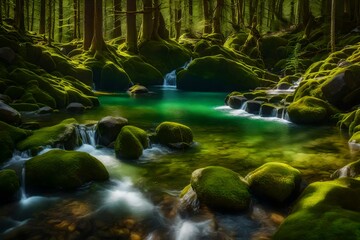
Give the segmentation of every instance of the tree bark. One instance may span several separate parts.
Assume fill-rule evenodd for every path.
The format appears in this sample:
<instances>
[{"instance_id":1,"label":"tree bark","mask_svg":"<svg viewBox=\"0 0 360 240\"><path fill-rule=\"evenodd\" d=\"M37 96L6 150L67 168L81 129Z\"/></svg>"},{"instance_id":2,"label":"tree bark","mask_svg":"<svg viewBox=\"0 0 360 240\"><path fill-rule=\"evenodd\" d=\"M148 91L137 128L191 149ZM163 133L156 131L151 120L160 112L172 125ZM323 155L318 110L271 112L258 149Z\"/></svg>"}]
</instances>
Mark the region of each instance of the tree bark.
<instances>
[{"instance_id":1,"label":"tree bark","mask_svg":"<svg viewBox=\"0 0 360 240\"><path fill-rule=\"evenodd\" d=\"M217 4L214 15L213 20L213 27L212 32L217 34L221 34L221 23L223 8L224 4L224 0L217 0Z\"/></svg>"},{"instance_id":2,"label":"tree bark","mask_svg":"<svg viewBox=\"0 0 360 240\"><path fill-rule=\"evenodd\" d=\"M25 31L24 16L24 0L16 0L15 13L15 24L19 31L23 32Z\"/></svg>"},{"instance_id":3,"label":"tree bark","mask_svg":"<svg viewBox=\"0 0 360 240\"><path fill-rule=\"evenodd\" d=\"M79 0L73 0L73 39L77 39L78 38L77 31L78 16L76 15L78 14L77 7L77 1Z\"/></svg>"},{"instance_id":4,"label":"tree bark","mask_svg":"<svg viewBox=\"0 0 360 240\"><path fill-rule=\"evenodd\" d=\"M154 19L152 33L152 39L155 40L159 40L160 38L158 33L159 29L160 17L160 5L159 0L154 0Z\"/></svg>"},{"instance_id":5,"label":"tree bark","mask_svg":"<svg viewBox=\"0 0 360 240\"><path fill-rule=\"evenodd\" d=\"M40 18L40 25L39 34L45 34L45 26L46 10L46 2L45 0L41 0Z\"/></svg>"},{"instance_id":6,"label":"tree bark","mask_svg":"<svg viewBox=\"0 0 360 240\"><path fill-rule=\"evenodd\" d=\"M173 9L173 5L172 7L173 1L171 0L169 0L169 4L168 2L169 6L169 31L170 31L169 33L170 37L173 37L173 31L174 17L172 9Z\"/></svg>"},{"instance_id":7,"label":"tree bark","mask_svg":"<svg viewBox=\"0 0 360 240\"><path fill-rule=\"evenodd\" d=\"M336 28L335 24L336 20L336 0L332 0L331 7L331 30L330 34L331 42L331 52L335 52L335 41L336 31L335 33Z\"/></svg>"},{"instance_id":8,"label":"tree bark","mask_svg":"<svg viewBox=\"0 0 360 240\"><path fill-rule=\"evenodd\" d=\"M2 1L0 1L0 25L2 25L2 18L3 20L2 10L3 6L2 8Z\"/></svg>"},{"instance_id":9,"label":"tree bark","mask_svg":"<svg viewBox=\"0 0 360 240\"><path fill-rule=\"evenodd\" d=\"M189 4L188 8L189 12L188 11L189 15L189 28L188 28L190 33L192 33L193 29L193 0L188 0L188 6Z\"/></svg>"},{"instance_id":10,"label":"tree bark","mask_svg":"<svg viewBox=\"0 0 360 240\"><path fill-rule=\"evenodd\" d=\"M59 33L58 31L59 42L62 42L63 32L63 0L59 0L59 7L58 5L59 11L59 23L58 21L59 27L58 26Z\"/></svg>"},{"instance_id":11,"label":"tree bark","mask_svg":"<svg viewBox=\"0 0 360 240\"><path fill-rule=\"evenodd\" d=\"M122 1L120 0L113 0L114 10L114 25L113 38L116 38L121 36L122 34L121 23L121 19L120 12L122 11L122 7L121 5Z\"/></svg>"},{"instance_id":12,"label":"tree bark","mask_svg":"<svg viewBox=\"0 0 360 240\"><path fill-rule=\"evenodd\" d=\"M181 34L181 26L182 22L181 24L182 18L182 11L180 2L178 2L175 7L175 37L176 41L178 41Z\"/></svg>"},{"instance_id":13,"label":"tree bark","mask_svg":"<svg viewBox=\"0 0 360 240\"><path fill-rule=\"evenodd\" d=\"M34 27L34 21L35 7L35 0L32 0L32 8L31 21L31 25L30 30L33 31Z\"/></svg>"},{"instance_id":14,"label":"tree bark","mask_svg":"<svg viewBox=\"0 0 360 240\"><path fill-rule=\"evenodd\" d=\"M94 17L94 33L90 49L93 52L100 52L104 49L105 45L105 43L103 37L103 12L102 5L103 1L101 0L95 0ZM89 0L85 0L87 1Z\"/></svg>"},{"instance_id":15,"label":"tree bark","mask_svg":"<svg viewBox=\"0 0 360 240\"><path fill-rule=\"evenodd\" d=\"M80 4L80 0L77 0L77 29L78 33L77 34L78 38L81 38L81 27L80 23L81 19L81 11Z\"/></svg>"},{"instance_id":16,"label":"tree bark","mask_svg":"<svg viewBox=\"0 0 360 240\"><path fill-rule=\"evenodd\" d=\"M52 1L48 1L48 17L47 21L48 25L48 46L51 46L52 42Z\"/></svg>"},{"instance_id":17,"label":"tree bark","mask_svg":"<svg viewBox=\"0 0 360 240\"><path fill-rule=\"evenodd\" d=\"M144 10L143 8L144 14L143 12L142 27L142 33L141 40L142 42L151 40L153 29L153 15L152 4L152 0L143 0L143 4Z\"/></svg>"},{"instance_id":18,"label":"tree bark","mask_svg":"<svg viewBox=\"0 0 360 240\"><path fill-rule=\"evenodd\" d=\"M209 4L209 0L203 0L203 6L204 22L204 32L205 34L210 33L211 33L211 29L210 14Z\"/></svg>"},{"instance_id":19,"label":"tree bark","mask_svg":"<svg viewBox=\"0 0 360 240\"><path fill-rule=\"evenodd\" d=\"M136 9L137 11L136 5L136 1L132 0L127 0L127 14L126 12L127 20L127 50L133 53L137 53L138 52L137 43L137 38L136 19Z\"/></svg>"},{"instance_id":20,"label":"tree bark","mask_svg":"<svg viewBox=\"0 0 360 240\"><path fill-rule=\"evenodd\" d=\"M30 28L30 0L25 0L26 16L26 29L29 30Z\"/></svg>"},{"instance_id":21,"label":"tree bark","mask_svg":"<svg viewBox=\"0 0 360 240\"><path fill-rule=\"evenodd\" d=\"M88 50L90 48L92 40L94 36L94 16L95 0L85 0L84 3L84 41L83 46L84 50Z\"/></svg>"}]
</instances>

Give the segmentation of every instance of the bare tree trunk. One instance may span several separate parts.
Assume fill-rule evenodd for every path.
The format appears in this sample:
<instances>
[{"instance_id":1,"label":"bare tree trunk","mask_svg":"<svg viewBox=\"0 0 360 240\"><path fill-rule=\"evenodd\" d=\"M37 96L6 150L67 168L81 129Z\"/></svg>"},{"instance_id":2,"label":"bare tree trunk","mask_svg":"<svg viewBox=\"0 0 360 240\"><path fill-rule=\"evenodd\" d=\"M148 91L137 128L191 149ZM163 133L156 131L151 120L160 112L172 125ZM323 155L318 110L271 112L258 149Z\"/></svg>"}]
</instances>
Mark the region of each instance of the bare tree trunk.
<instances>
[{"instance_id":1,"label":"bare tree trunk","mask_svg":"<svg viewBox=\"0 0 360 240\"><path fill-rule=\"evenodd\" d=\"M290 19L290 23L293 24L295 23L295 5L294 0L291 1Z\"/></svg>"},{"instance_id":2,"label":"bare tree trunk","mask_svg":"<svg viewBox=\"0 0 360 240\"><path fill-rule=\"evenodd\" d=\"M159 32L160 14L160 5L159 0L154 0L154 18L152 35L152 39L155 40L159 40L160 38L158 32Z\"/></svg>"},{"instance_id":3,"label":"bare tree trunk","mask_svg":"<svg viewBox=\"0 0 360 240\"><path fill-rule=\"evenodd\" d=\"M40 18L40 26L39 33L41 34L45 34L45 26L46 10L46 2L45 0L41 0Z\"/></svg>"},{"instance_id":4,"label":"bare tree trunk","mask_svg":"<svg viewBox=\"0 0 360 240\"><path fill-rule=\"evenodd\" d=\"M188 0L188 6L189 4L188 8L189 12L188 11L189 15L189 28L188 28L190 33L194 32L193 31L193 0Z\"/></svg>"},{"instance_id":5,"label":"bare tree trunk","mask_svg":"<svg viewBox=\"0 0 360 240\"><path fill-rule=\"evenodd\" d=\"M2 10L3 6L2 8L2 1L0 1L0 25L2 25L2 18L3 20Z\"/></svg>"},{"instance_id":6,"label":"bare tree trunk","mask_svg":"<svg viewBox=\"0 0 360 240\"><path fill-rule=\"evenodd\" d=\"M26 29L29 30L30 30L30 8L29 4L30 0L25 0L26 16Z\"/></svg>"},{"instance_id":7,"label":"bare tree trunk","mask_svg":"<svg viewBox=\"0 0 360 240\"><path fill-rule=\"evenodd\" d=\"M58 5L59 11L59 23L58 21L59 27L59 33L58 31L59 42L62 42L63 32L63 0L59 0L59 7Z\"/></svg>"},{"instance_id":8,"label":"bare tree trunk","mask_svg":"<svg viewBox=\"0 0 360 240\"><path fill-rule=\"evenodd\" d=\"M95 0L94 15L94 21L93 19L94 25L94 32L92 41L90 49L92 52L96 52L101 51L105 48L105 43L103 37L103 17L102 0ZM89 0L85 0L87 1Z\"/></svg>"},{"instance_id":9,"label":"bare tree trunk","mask_svg":"<svg viewBox=\"0 0 360 240\"><path fill-rule=\"evenodd\" d=\"M10 5L9 1L11 0L6 0L7 4L5 9L6 13L6 18L10 18Z\"/></svg>"},{"instance_id":10,"label":"bare tree trunk","mask_svg":"<svg viewBox=\"0 0 360 240\"><path fill-rule=\"evenodd\" d=\"M330 34L331 42L331 52L335 52L335 44L336 28L335 24L336 16L336 0L332 0L331 9L331 30Z\"/></svg>"},{"instance_id":11,"label":"bare tree trunk","mask_svg":"<svg viewBox=\"0 0 360 240\"><path fill-rule=\"evenodd\" d=\"M121 5L122 1L120 0L113 0L114 10L114 25L113 38L116 38L121 36L122 35L121 22L121 17L120 12L122 11L122 7Z\"/></svg>"},{"instance_id":12,"label":"bare tree trunk","mask_svg":"<svg viewBox=\"0 0 360 240\"><path fill-rule=\"evenodd\" d=\"M172 10L173 8L172 3L173 5L173 1L171 0L169 0L169 4L168 2L169 6L169 31L170 31L169 33L170 37L173 37L173 29L174 19L173 10Z\"/></svg>"},{"instance_id":13,"label":"bare tree trunk","mask_svg":"<svg viewBox=\"0 0 360 240\"><path fill-rule=\"evenodd\" d=\"M176 41L178 41L181 34L182 15L181 3L179 2L178 1L175 5L175 37Z\"/></svg>"},{"instance_id":14,"label":"bare tree trunk","mask_svg":"<svg viewBox=\"0 0 360 240\"><path fill-rule=\"evenodd\" d=\"M217 4L214 15L213 20L213 27L212 32L217 34L221 34L221 25L222 13L224 4L224 0L217 0Z\"/></svg>"},{"instance_id":15,"label":"bare tree trunk","mask_svg":"<svg viewBox=\"0 0 360 240\"><path fill-rule=\"evenodd\" d=\"M85 0L84 3L84 41L83 46L84 50L88 50L90 48L92 40L94 36L94 14L95 4L95 0Z\"/></svg>"},{"instance_id":16,"label":"bare tree trunk","mask_svg":"<svg viewBox=\"0 0 360 240\"><path fill-rule=\"evenodd\" d=\"M153 30L153 15L152 0L143 0L143 8L144 14L143 12L142 27L142 32L141 41L147 41L151 40L151 38Z\"/></svg>"},{"instance_id":17,"label":"bare tree trunk","mask_svg":"<svg viewBox=\"0 0 360 240\"><path fill-rule=\"evenodd\" d=\"M137 38L136 19L136 12L137 8L136 5L136 1L132 0L127 0L127 14L126 12L127 20L127 50L133 53L137 53L138 52L137 43Z\"/></svg>"},{"instance_id":18,"label":"bare tree trunk","mask_svg":"<svg viewBox=\"0 0 360 240\"><path fill-rule=\"evenodd\" d=\"M237 0L237 23L239 26L244 25L244 18L242 12L243 14L243 10L244 0Z\"/></svg>"},{"instance_id":19,"label":"bare tree trunk","mask_svg":"<svg viewBox=\"0 0 360 240\"><path fill-rule=\"evenodd\" d=\"M234 25L237 21L236 20L236 13L235 0L231 0L231 6L230 4L231 12L231 17L232 21L231 21Z\"/></svg>"},{"instance_id":20,"label":"bare tree trunk","mask_svg":"<svg viewBox=\"0 0 360 240\"><path fill-rule=\"evenodd\" d=\"M203 0L203 6L204 22L205 22L204 25L204 32L205 34L210 33L211 33L210 15L209 1L210 0Z\"/></svg>"},{"instance_id":21,"label":"bare tree trunk","mask_svg":"<svg viewBox=\"0 0 360 240\"><path fill-rule=\"evenodd\" d=\"M34 27L34 20L35 6L35 0L32 0L32 8L31 21L31 25L30 30L33 31Z\"/></svg>"},{"instance_id":22,"label":"bare tree trunk","mask_svg":"<svg viewBox=\"0 0 360 240\"><path fill-rule=\"evenodd\" d=\"M24 0L16 0L15 13L15 21L16 27L17 27L19 31L23 32L25 31L24 16Z\"/></svg>"},{"instance_id":23,"label":"bare tree trunk","mask_svg":"<svg viewBox=\"0 0 360 240\"><path fill-rule=\"evenodd\" d=\"M51 32L51 36L54 41L55 37L55 33L56 17L56 5L55 0L52 4L53 13L52 16L52 25Z\"/></svg>"},{"instance_id":24,"label":"bare tree trunk","mask_svg":"<svg viewBox=\"0 0 360 240\"><path fill-rule=\"evenodd\" d=\"M48 25L48 46L51 46L52 42L52 33L51 35L52 31L52 5L52 1L48 1L48 17L47 21Z\"/></svg>"},{"instance_id":25,"label":"bare tree trunk","mask_svg":"<svg viewBox=\"0 0 360 240\"><path fill-rule=\"evenodd\" d=\"M73 39L77 39L78 38L77 33L77 21L78 23L77 18L78 20L77 13L78 13L77 10L77 1L79 0L73 0Z\"/></svg>"},{"instance_id":26,"label":"bare tree trunk","mask_svg":"<svg viewBox=\"0 0 360 240\"><path fill-rule=\"evenodd\" d=\"M78 33L77 34L78 38L81 38L81 23L80 25L81 18L81 14L80 1L82 0L77 0L77 29Z\"/></svg>"}]
</instances>

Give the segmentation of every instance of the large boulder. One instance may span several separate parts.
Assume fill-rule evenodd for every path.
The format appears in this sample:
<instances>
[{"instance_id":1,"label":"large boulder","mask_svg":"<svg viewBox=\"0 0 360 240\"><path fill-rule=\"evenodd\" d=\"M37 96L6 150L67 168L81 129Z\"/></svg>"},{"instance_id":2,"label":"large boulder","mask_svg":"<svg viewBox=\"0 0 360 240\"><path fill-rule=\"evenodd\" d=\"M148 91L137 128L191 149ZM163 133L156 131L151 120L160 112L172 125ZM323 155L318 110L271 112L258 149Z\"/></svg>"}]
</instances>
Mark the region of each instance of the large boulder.
<instances>
[{"instance_id":1,"label":"large boulder","mask_svg":"<svg viewBox=\"0 0 360 240\"><path fill-rule=\"evenodd\" d=\"M231 211L238 211L247 210L250 204L251 196L249 192L247 183L236 173L229 169L216 166L209 166L209 167L198 169L193 172L191 178L191 187L196 193L197 197L201 204L205 204L207 206L218 210Z\"/></svg>"},{"instance_id":2,"label":"large boulder","mask_svg":"<svg viewBox=\"0 0 360 240\"><path fill-rule=\"evenodd\" d=\"M273 162L265 163L265 164L251 172L246 176L250 189L254 195L269 201L277 203L284 203L294 196L299 192L301 180L301 175L300 171L286 164L282 163Z\"/></svg>"},{"instance_id":3,"label":"large boulder","mask_svg":"<svg viewBox=\"0 0 360 240\"><path fill-rule=\"evenodd\" d=\"M90 181L104 181L108 179L109 175L104 165L98 160L87 153L82 152L59 150L51 150L51 151L32 158L25 163L25 178L26 186L31 188L53 190L68 190L77 188Z\"/></svg>"},{"instance_id":4,"label":"large boulder","mask_svg":"<svg viewBox=\"0 0 360 240\"><path fill-rule=\"evenodd\" d=\"M134 85L127 90L127 92L131 95L144 94L149 93L149 90L144 86L137 84Z\"/></svg>"},{"instance_id":5,"label":"large boulder","mask_svg":"<svg viewBox=\"0 0 360 240\"><path fill-rule=\"evenodd\" d=\"M75 119L71 118L65 120L58 124L53 126L47 127L42 128L33 132L33 135L21 141L17 144L17 148L22 151L29 150L34 154L40 151L45 146L59 147L63 148L67 150L72 150L80 144L76 130L76 126L77 122Z\"/></svg>"},{"instance_id":6,"label":"large boulder","mask_svg":"<svg viewBox=\"0 0 360 240\"><path fill-rule=\"evenodd\" d=\"M0 121L2 121L13 125L17 125L21 123L21 115L18 111L1 101L0 102Z\"/></svg>"},{"instance_id":7,"label":"large boulder","mask_svg":"<svg viewBox=\"0 0 360 240\"><path fill-rule=\"evenodd\" d=\"M336 113L336 110L328 103L320 99L314 97L306 96L294 102L289 105L288 110L289 117L292 122L299 124L316 124L323 123L329 121L331 116Z\"/></svg>"},{"instance_id":8,"label":"large boulder","mask_svg":"<svg viewBox=\"0 0 360 240\"><path fill-rule=\"evenodd\" d=\"M288 240L309 239L313 240L332 239L339 239L348 240L357 239L360 233L360 204L360 180L351 178L342 178L331 181L321 182L316 182L311 184L305 189L297 203L293 208L291 214L287 217L273 237L274 240Z\"/></svg>"},{"instance_id":9,"label":"large boulder","mask_svg":"<svg viewBox=\"0 0 360 240\"><path fill-rule=\"evenodd\" d=\"M95 138L97 143L104 146L108 146L113 142L115 141L122 128L123 127L128 124L128 120L126 118L120 117L106 116L99 121L96 126Z\"/></svg>"},{"instance_id":10,"label":"large boulder","mask_svg":"<svg viewBox=\"0 0 360 240\"><path fill-rule=\"evenodd\" d=\"M15 171L10 169L3 169L5 170L0 170L0 203L4 203L16 199L16 196L20 188L20 182L18 177Z\"/></svg>"},{"instance_id":11,"label":"large boulder","mask_svg":"<svg viewBox=\"0 0 360 240\"><path fill-rule=\"evenodd\" d=\"M183 146L183 147L188 146L193 142L193 136L192 131L189 127L179 123L173 122L164 122L157 126L156 131L156 140L162 144L170 146L170 147Z\"/></svg>"},{"instance_id":12,"label":"large boulder","mask_svg":"<svg viewBox=\"0 0 360 240\"><path fill-rule=\"evenodd\" d=\"M132 83L128 75L124 70L113 63L109 62L104 65L102 69L100 75L101 73L100 78L95 78L94 82L96 90L106 91L111 92L118 92L125 91Z\"/></svg>"},{"instance_id":13,"label":"large boulder","mask_svg":"<svg viewBox=\"0 0 360 240\"><path fill-rule=\"evenodd\" d=\"M261 82L257 75L246 65L226 58L221 55L214 56L209 56L197 58L191 62L187 68L178 72L177 77L177 89L196 91L230 91L234 89L245 91L261 86Z\"/></svg>"},{"instance_id":14,"label":"large boulder","mask_svg":"<svg viewBox=\"0 0 360 240\"><path fill-rule=\"evenodd\" d=\"M115 152L117 156L117 157L129 160L133 159L137 159L142 155L143 149L147 148L149 145L149 140L147 135L145 131L141 129L134 126L124 126L121 130L116 140L115 145Z\"/></svg>"}]
</instances>

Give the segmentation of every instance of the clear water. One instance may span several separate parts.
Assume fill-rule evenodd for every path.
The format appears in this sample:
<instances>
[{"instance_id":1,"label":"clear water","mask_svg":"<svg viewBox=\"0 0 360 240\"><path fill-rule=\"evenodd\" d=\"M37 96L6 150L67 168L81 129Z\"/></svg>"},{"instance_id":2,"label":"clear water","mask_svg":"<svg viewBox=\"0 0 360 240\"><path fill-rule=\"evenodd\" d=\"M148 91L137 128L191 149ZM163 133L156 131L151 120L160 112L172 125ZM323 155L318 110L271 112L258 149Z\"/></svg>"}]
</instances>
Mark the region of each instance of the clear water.
<instances>
[{"instance_id":1,"label":"clear water","mask_svg":"<svg viewBox=\"0 0 360 240\"><path fill-rule=\"evenodd\" d=\"M227 93L209 93L187 92L156 88L151 95L132 97L125 94L100 97L101 107L87 112L83 115L71 115L60 113L36 118L44 125L52 124L73 116L81 123L96 121L107 115L127 117L130 124L140 127L150 132L154 131L157 125L163 121L176 121L187 125L193 129L195 141L193 148L187 151L174 151L158 145L154 145L145 151L140 160L130 163L116 159L112 149L97 149L89 144L82 145L78 150L88 152L102 161L109 171L111 179L108 183L88 184L74 193L56 193L33 196L26 194L22 201L0 207L0 231L4 238L13 239L36 237L47 239L54 237L61 239L86 239L92 235L101 239L169 239L222 239L226 236L232 239L254 239L270 237L287 211L286 207L276 209L256 203L249 212L238 214L225 214L214 212L200 212L192 216L183 216L177 212L178 194L189 182L191 173L195 169L211 165L217 165L229 168L244 176L250 171L266 162L274 161L287 163L299 169L308 183L319 180L327 180L333 171L358 158L359 154L349 150L346 136L342 135L335 126L298 126L282 120L258 118L223 106L223 100ZM24 155L15 157L5 165L21 172L22 165L28 158ZM29 114L28 119L34 118Z\"/></svg>"}]
</instances>

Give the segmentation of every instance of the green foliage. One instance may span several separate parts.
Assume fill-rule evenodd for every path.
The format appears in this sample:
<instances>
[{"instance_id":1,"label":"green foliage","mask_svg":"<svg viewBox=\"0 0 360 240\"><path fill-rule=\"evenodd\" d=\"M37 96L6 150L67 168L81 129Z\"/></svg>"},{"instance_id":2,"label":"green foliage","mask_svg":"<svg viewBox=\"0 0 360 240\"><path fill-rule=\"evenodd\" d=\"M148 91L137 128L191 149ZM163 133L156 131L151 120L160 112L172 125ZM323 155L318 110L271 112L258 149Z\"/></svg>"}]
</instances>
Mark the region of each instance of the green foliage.
<instances>
[{"instance_id":1,"label":"green foliage","mask_svg":"<svg viewBox=\"0 0 360 240\"><path fill-rule=\"evenodd\" d=\"M104 165L98 160L87 153L83 152L56 150L52 150L48 152L32 158L25 163L25 177L27 186L34 188L53 190L69 190L74 189L90 181L104 181L108 179L109 175Z\"/></svg>"}]
</instances>

